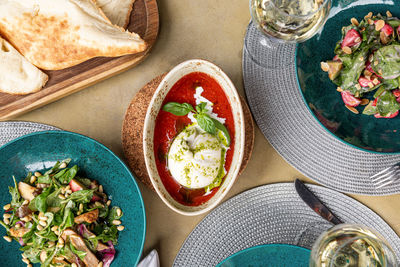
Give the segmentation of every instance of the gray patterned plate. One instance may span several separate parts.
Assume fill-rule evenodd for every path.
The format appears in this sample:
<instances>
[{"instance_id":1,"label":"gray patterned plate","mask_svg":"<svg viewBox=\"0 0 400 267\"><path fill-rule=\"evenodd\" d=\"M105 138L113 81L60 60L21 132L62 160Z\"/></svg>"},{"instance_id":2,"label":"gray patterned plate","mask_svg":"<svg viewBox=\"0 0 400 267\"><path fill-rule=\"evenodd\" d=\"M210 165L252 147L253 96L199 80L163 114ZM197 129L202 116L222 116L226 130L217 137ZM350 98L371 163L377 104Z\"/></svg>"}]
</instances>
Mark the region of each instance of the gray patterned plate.
<instances>
[{"instance_id":1,"label":"gray patterned plate","mask_svg":"<svg viewBox=\"0 0 400 267\"><path fill-rule=\"evenodd\" d=\"M60 129L52 126L38 123L31 122L17 121L9 121L7 122L0 122L0 146L2 146L12 140L18 137L34 132L44 131L51 130L60 130Z\"/></svg>"},{"instance_id":2,"label":"gray patterned plate","mask_svg":"<svg viewBox=\"0 0 400 267\"><path fill-rule=\"evenodd\" d=\"M297 194L293 183L279 183L270 185L261 186L244 192L228 200L209 213L194 229L182 246L174 261L174 266L188 267L193 266L214 266L229 256L246 248L269 243L280 243L298 245L309 249L318 236L332 225L320 217L305 204ZM314 185L308 185L313 192L337 215L346 223L359 223L370 227L381 233L393 247L400 260L400 239L386 222L370 209L357 201L343 194L330 189Z\"/></svg>"},{"instance_id":3,"label":"gray patterned plate","mask_svg":"<svg viewBox=\"0 0 400 267\"><path fill-rule=\"evenodd\" d=\"M296 69L294 61L288 67L271 70L261 67L251 60L245 49L243 49L243 73L246 96L253 115L258 125L266 138L282 157L305 175L321 184L339 191L357 194L374 195L383 195L400 193L400 181L383 188L376 190L369 177L379 171L400 161L400 155L390 155L378 154L362 151L345 144L334 137L321 126L307 108L300 93L296 78ZM246 44L256 46L252 51L259 51L258 57L271 57L270 52L265 52L265 47L254 41L261 33L250 23L245 39ZM285 57L295 58L295 45L281 45L277 54L280 58Z\"/></svg>"}]
</instances>

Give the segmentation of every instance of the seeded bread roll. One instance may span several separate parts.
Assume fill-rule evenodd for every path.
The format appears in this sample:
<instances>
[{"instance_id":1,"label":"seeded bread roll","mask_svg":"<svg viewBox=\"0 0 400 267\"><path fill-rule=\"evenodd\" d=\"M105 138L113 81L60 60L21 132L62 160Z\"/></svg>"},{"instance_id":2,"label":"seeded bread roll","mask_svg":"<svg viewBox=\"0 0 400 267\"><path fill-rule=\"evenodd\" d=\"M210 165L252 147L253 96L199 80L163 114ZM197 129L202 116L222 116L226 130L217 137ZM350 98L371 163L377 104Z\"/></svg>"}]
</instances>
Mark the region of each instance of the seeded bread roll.
<instances>
[{"instance_id":1,"label":"seeded bread roll","mask_svg":"<svg viewBox=\"0 0 400 267\"><path fill-rule=\"evenodd\" d=\"M0 91L5 93L21 95L27 94L39 91L46 83L48 79L48 76L28 61L10 44L5 40L0 37Z\"/></svg>"},{"instance_id":2,"label":"seeded bread roll","mask_svg":"<svg viewBox=\"0 0 400 267\"><path fill-rule=\"evenodd\" d=\"M147 45L137 34L128 32L122 28L112 24L97 5L91 0L0 0L0 33L22 54L33 64L40 68L48 70L58 70L73 66L95 57L114 57L141 52L145 50Z\"/></svg>"}]
</instances>

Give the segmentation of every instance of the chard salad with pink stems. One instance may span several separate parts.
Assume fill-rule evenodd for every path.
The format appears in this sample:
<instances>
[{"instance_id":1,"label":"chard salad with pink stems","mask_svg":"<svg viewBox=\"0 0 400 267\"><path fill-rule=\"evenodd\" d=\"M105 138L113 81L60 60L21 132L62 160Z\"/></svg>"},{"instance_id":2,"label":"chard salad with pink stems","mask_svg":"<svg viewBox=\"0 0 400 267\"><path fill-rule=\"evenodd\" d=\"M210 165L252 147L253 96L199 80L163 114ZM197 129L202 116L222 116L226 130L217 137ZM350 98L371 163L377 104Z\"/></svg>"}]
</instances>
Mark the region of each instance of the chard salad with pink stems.
<instances>
[{"instance_id":1,"label":"chard salad with pink stems","mask_svg":"<svg viewBox=\"0 0 400 267\"><path fill-rule=\"evenodd\" d=\"M3 207L4 211L3 219L0 223L6 230L7 234L4 238L7 242L17 241L21 246L22 260L29 267L36 263L40 263L40 266L71 266L106 267L110 266L116 255L115 245L117 244L119 232L124 230L121 220L123 213L119 207L111 206L111 201L97 181L87 178L78 176L78 166L67 167L71 159L67 159L56 163L50 170L42 174L40 172L28 173L25 179L19 182L13 177L14 186L9 186L11 201Z\"/></svg>"},{"instance_id":2,"label":"chard salad with pink stems","mask_svg":"<svg viewBox=\"0 0 400 267\"><path fill-rule=\"evenodd\" d=\"M342 39L338 41L334 50L335 54L333 59L321 63L322 70L328 73L329 78L335 83L347 108L354 113L361 113L365 115L372 115L376 118L394 118L399 114L400 106L400 20L387 11L385 16L380 14L374 15L370 11L360 22L355 18L351 18L351 24L342 28Z\"/></svg>"}]
</instances>

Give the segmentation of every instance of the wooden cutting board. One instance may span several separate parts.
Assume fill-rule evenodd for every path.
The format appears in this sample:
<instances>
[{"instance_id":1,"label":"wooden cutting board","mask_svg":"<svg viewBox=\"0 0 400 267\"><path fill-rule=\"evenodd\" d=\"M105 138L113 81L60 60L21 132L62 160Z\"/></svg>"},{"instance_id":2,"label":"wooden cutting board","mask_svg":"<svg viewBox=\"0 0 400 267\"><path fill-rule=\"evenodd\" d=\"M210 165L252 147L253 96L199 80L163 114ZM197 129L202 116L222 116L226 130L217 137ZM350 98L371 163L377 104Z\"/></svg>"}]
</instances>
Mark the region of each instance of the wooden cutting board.
<instances>
[{"instance_id":1,"label":"wooden cutting board","mask_svg":"<svg viewBox=\"0 0 400 267\"><path fill-rule=\"evenodd\" d=\"M147 50L141 53L119 57L111 58L100 57L92 59L70 68L56 71L43 71L49 75L49 81L43 89L36 93L23 96L19 96L2 93L0 93L0 120L5 120L11 118L57 100L119 73L139 63L144 59L155 42L158 34L159 26L159 17L157 4L156 0L136 0L134 4L129 23L127 29L139 34L145 40L149 46Z\"/></svg>"}]
</instances>

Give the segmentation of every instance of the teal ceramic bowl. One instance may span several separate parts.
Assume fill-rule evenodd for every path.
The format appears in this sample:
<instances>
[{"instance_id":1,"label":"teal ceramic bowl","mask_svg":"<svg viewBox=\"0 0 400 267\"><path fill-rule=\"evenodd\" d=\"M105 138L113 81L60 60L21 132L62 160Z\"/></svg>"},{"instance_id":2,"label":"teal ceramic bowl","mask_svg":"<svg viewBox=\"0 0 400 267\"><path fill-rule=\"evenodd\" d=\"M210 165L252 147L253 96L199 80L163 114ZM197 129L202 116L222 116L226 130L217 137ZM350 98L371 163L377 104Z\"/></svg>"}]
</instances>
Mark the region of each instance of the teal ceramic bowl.
<instances>
[{"instance_id":1,"label":"teal ceramic bowl","mask_svg":"<svg viewBox=\"0 0 400 267\"><path fill-rule=\"evenodd\" d=\"M399 136L400 126L400 116L392 119L378 119L373 116L369 116L360 114L354 114L346 108L342 100L340 93L336 91L336 87L329 79L327 73L323 72L320 67L320 62L333 58L335 44L341 37L341 28L350 24L350 19L354 17L360 20L369 12L385 14L388 9L395 16L400 17L400 1L396 0L334 0L332 6L329 17L322 31L306 42L297 45L296 56L297 76L299 85L305 101L311 112L320 123L331 133L340 140L350 145L363 150L381 153L400 153L400 140Z\"/></svg>"},{"instance_id":2,"label":"teal ceramic bowl","mask_svg":"<svg viewBox=\"0 0 400 267\"><path fill-rule=\"evenodd\" d=\"M130 171L116 155L103 145L88 137L74 133L62 131L49 131L25 135L10 142L0 148L0 203L1 207L10 202L11 197L8 191L8 186L13 186L12 176L16 177L17 181L23 179L29 171L49 169L58 160L69 158L73 159L70 164L77 164L80 168L80 173L85 176L96 180L103 185L105 191L112 199L112 205L117 205L123 210L124 215L121 219L125 229L120 234L116 248L117 254L111 266L136 266L141 255L144 241L146 223L144 206L140 191ZM1 238L0 243L0 250L1 266L27 266L21 260L20 245L16 242L9 243ZM6 232L4 228L0 226L0 235L4 236Z\"/></svg>"},{"instance_id":3,"label":"teal ceramic bowl","mask_svg":"<svg viewBox=\"0 0 400 267\"><path fill-rule=\"evenodd\" d=\"M232 255L217 265L217 267L290 267L309 267L310 250L300 247L291 245L283 244L266 244L248 248Z\"/></svg>"}]
</instances>

